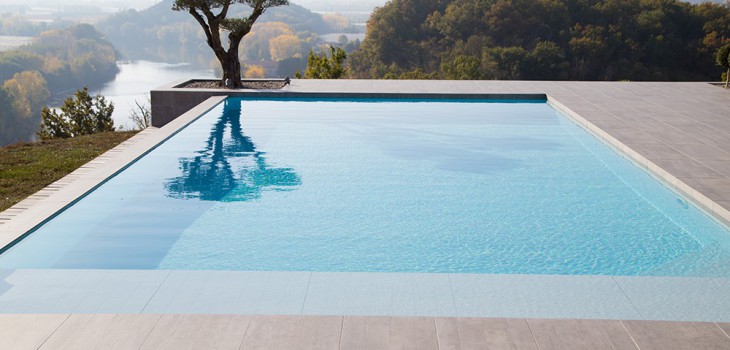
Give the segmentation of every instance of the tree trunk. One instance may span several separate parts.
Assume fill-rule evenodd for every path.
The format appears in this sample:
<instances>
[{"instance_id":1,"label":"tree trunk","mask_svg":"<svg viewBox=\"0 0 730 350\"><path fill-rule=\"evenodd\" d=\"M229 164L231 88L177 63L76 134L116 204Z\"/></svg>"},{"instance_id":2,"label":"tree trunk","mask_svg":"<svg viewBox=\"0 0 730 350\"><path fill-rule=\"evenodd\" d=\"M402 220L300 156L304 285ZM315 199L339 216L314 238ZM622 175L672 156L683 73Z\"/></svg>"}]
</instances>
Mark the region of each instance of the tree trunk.
<instances>
[{"instance_id":1,"label":"tree trunk","mask_svg":"<svg viewBox=\"0 0 730 350\"><path fill-rule=\"evenodd\" d=\"M222 80L223 84L230 88L239 88L242 86L241 77L241 66L237 50L229 52L219 58L223 72L223 76ZM225 84L229 81L228 85Z\"/></svg>"},{"instance_id":2,"label":"tree trunk","mask_svg":"<svg viewBox=\"0 0 730 350\"><path fill-rule=\"evenodd\" d=\"M726 73L726 77L725 84L724 88L728 89L728 82L730 82L730 69L729 67Z\"/></svg>"},{"instance_id":3,"label":"tree trunk","mask_svg":"<svg viewBox=\"0 0 730 350\"><path fill-rule=\"evenodd\" d=\"M244 35L238 36L233 34L228 37L229 42L228 47L228 51L224 51L225 53L218 58L221 62L221 68L223 68L223 85L228 81L230 82L229 88L237 89L244 85L241 82L241 61L238 57L238 48Z\"/></svg>"}]
</instances>

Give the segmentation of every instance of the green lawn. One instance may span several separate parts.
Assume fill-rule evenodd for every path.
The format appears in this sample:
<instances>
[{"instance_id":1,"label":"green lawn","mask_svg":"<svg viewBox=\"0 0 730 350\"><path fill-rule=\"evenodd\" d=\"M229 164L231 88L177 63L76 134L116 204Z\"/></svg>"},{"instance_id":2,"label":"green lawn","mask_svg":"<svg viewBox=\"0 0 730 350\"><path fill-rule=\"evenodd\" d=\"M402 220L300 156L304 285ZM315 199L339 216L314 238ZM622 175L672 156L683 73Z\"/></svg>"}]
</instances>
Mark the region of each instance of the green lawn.
<instances>
[{"instance_id":1,"label":"green lawn","mask_svg":"<svg viewBox=\"0 0 730 350\"><path fill-rule=\"evenodd\" d=\"M59 179L91 160L134 135L136 131L130 132L111 132L81 136L75 138L46 140L36 143L17 144L0 148L0 211L4 210Z\"/></svg>"}]
</instances>

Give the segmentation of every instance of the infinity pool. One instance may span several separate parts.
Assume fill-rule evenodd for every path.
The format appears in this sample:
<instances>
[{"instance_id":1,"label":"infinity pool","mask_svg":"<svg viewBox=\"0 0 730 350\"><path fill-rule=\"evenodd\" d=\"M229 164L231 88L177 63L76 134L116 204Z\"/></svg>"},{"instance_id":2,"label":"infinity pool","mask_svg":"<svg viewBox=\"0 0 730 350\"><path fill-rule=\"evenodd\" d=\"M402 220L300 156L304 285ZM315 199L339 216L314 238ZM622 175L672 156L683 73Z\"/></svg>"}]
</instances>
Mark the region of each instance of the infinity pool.
<instances>
[{"instance_id":1,"label":"infinity pool","mask_svg":"<svg viewBox=\"0 0 730 350\"><path fill-rule=\"evenodd\" d=\"M347 272L363 271L514 274L708 276L730 277L730 232L542 102L335 100L257 100L229 98L1 255L0 268L38 268L314 271Z\"/></svg>"}]
</instances>

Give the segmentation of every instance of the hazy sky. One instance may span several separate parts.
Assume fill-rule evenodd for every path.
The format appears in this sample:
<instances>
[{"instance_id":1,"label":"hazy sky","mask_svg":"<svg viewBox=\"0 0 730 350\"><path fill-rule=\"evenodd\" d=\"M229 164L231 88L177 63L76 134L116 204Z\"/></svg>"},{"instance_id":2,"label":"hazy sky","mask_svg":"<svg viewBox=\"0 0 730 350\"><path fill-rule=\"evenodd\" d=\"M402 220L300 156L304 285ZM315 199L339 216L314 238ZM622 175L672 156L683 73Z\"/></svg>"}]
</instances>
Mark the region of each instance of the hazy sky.
<instances>
[{"instance_id":1,"label":"hazy sky","mask_svg":"<svg viewBox=\"0 0 730 350\"><path fill-rule=\"evenodd\" d=\"M108 7L142 8L150 6L162 0L0 0L0 4L4 5L9 4L14 4L30 6L56 7L67 5L86 5ZM298 4L307 8L320 11L330 8L335 8L340 9L349 7L354 11L372 10L374 7L383 5L388 0L290 0L290 2Z\"/></svg>"},{"instance_id":2,"label":"hazy sky","mask_svg":"<svg viewBox=\"0 0 730 350\"><path fill-rule=\"evenodd\" d=\"M60 5L82 5L86 4L90 5L110 7L135 8L141 8L148 7L163 0L0 0L0 5L15 4L21 5L36 6L56 7ZM320 11L330 8L335 8L342 11L342 9L356 11L372 10L375 6L381 6L387 2L387 0L290 0L290 2L298 4L310 9ZM704 1L710 1L722 3L726 0L684 0L689 2L698 3Z\"/></svg>"}]
</instances>

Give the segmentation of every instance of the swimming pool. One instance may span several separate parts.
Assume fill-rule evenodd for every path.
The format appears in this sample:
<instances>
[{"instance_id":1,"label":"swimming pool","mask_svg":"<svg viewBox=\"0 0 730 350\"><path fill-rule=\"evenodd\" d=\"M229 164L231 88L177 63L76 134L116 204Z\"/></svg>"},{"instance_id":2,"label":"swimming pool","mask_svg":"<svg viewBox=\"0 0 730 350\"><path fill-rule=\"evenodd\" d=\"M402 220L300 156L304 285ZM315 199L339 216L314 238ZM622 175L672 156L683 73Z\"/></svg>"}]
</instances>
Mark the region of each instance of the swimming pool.
<instances>
[{"instance_id":1,"label":"swimming pool","mask_svg":"<svg viewBox=\"0 0 730 350\"><path fill-rule=\"evenodd\" d=\"M730 240L726 230L542 102L522 103L480 101L288 100L227 100L1 255L0 268L81 268L315 271L445 272L454 273L700 276L729 276Z\"/></svg>"}]
</instances>

